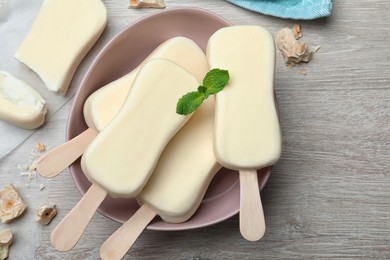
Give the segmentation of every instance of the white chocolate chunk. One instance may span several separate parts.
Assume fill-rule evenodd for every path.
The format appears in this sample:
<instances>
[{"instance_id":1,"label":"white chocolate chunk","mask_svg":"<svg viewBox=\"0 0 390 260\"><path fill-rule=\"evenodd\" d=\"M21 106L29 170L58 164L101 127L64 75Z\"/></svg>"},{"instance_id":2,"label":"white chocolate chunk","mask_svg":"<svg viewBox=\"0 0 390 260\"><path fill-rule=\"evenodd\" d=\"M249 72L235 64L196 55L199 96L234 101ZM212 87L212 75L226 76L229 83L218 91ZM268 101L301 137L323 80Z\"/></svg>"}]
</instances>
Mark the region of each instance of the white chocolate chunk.
<instances>
[{"instance_id":1,"label":"white chocolate chunk","mask_svg":"<svg viewBox=\"0 0 390 260\"><path fill-rule=\"evenodd\" d=\"M155 169L151 177L146 185L137 198L140 204L146 204L151 208L165 221L175 223L183 222L189 219L194 213L199 206L209 184L213 177L221 167L216 161L213 151L214 100L209 98L197 109L189 121L173 138L165 148Z\"/></svg>"},{"instance_id":2,"label":"white chocolate chunk","mask_svg":"<svg viewBox=\"0 0 390 260\"><path fill-rule=\"evenodd\" d=\"M9 248L13 241L13 236L11 228L6 230L4 230L0 231L0 260L7 259L9 254Z\"/></svg>"},{"instance_id":3,"label":"white chocolate chunk","mask_svg":"<svg viewBox=\"0 0 390 260\"><path fill-rule=\"evenodd\" d=\"M22 128L31 129L37 128L43 124L45 120L45 116L47 112L46 103L37 91L36 91L29 85L25 82L20 80L6 72L0 71L0 120L3 120L9 123Z\"/></svg>"},{"instance_id":4,"label":"white chocolate chunk","mask_svg":"<svg viewBox=\"0 0 390 260\"><path fill-rule=\"evenodd\" d=\"M36 217L36 221L41 224L44 225L48 225L51 221L56 215L57 214L57 210L55 204L51 203L44 203L38 208Z\"/></svg>"},{"instance_id":5,"label":"white chocolate chunk","mask_svg":"<svg viewBox=\"0 0 390 260\"><path fill-rule=\"evenodd\" d=\"M307 63L312 60L314 54L318 49L314 48L314 49L310 48L307 44L297 41L302 36L302 32L295 25L293 30L288 28L284 28L279 31L276 38L276 43L284 58L286 65L291 66L295 66L295 65L303 62Z\"/></svg>"},{"instance_id":6,"label":"white chocolate chunk","mask_svg":"<svg viewBox=\"0 0 390 260\"><path fill-rule=\"evenodd\" d=\"M27 206L22 199L15 188L12 184L8 184L1 190L0 191L0 219L2 223L8 223L12 221L14 219L20 216L25 210Z\"/></svg>"},{"instance_id":7,"label":"white chocolate chunk","mask_svg":"<svg viewBox=\"0 0 390 260\"><path fill-rule=\"evenodd\" d=\"M31 30L22 43L15 55L15 57L36 72L42 79L45 83L48 89L62 95L65 95L74 74L81 61L100 36L106 24L107 18L105 5L99 0L44 0L40 10L32 26Z\"/></svg>"},{"instance_id":8,"label":"white chocolate chunk","mask_svg":"<svg viewBox=\"0 0 390 260\"><path fill-rule=\"evenodd\" d=\"M122 77L95 91L86 101L84 105L84 117L88 126L97 131L101 131L112 119L118 112L124 102L136 76L140 68L148 61L155 58L161 58L170 60L182 67L196 77L200 83L208 70L208 63L204 53L194 41L184 37L174 37L163 43L154 50L139 66L129 73Z\"/></svg>"},{"instance_id":9,"label":"white chocolate chunk","mask_svg":"<svg viewBox=\"0 0 390 260\"><path fill-rule=\"evenodd\" d=\"M219 68L228 70L230 75L230 81L223 90L216 94L216 111L214 137L214 149L218 162L228 168L238 170L254 170L273 164L279 159L281 152L281 135L274 97L274 88L275 48L274 40L269 32L260 26L234 26L221 29L209 39L207 54L209 62L211 68Z\"/></svg>"},{"instance_id":10,"label":"white chocolate chunk","mask_svg":"<svg viewBox=\"0 0 390 260\"><path fill-rule=\"evenodd\" d=\"M161 9L166 7L164 1L162 0L130 0L130 3L129 8L137 8L135 9L142 8L154 8Z\"/></svg>"},{"instance_id":11,"label":"white chocolate chunk","mask_svg":"<svg viewBox=\"0 0 390 260\"><path fill-rule=\"evenodd\" d=\"M144 65L138 73L127 98L121 109L108 126L104 128L89 146L82 157L81 164L83 171L90 181L102 187L113 197L134 197L140 192L152 173L165 146L174 135L186 122L190 116L183 116L176 114L175 110L177 101L183 94L195 89L199 84L197 80L182 68L170 61L161 59L154 59Z\"/></svg>"}]
</instances>

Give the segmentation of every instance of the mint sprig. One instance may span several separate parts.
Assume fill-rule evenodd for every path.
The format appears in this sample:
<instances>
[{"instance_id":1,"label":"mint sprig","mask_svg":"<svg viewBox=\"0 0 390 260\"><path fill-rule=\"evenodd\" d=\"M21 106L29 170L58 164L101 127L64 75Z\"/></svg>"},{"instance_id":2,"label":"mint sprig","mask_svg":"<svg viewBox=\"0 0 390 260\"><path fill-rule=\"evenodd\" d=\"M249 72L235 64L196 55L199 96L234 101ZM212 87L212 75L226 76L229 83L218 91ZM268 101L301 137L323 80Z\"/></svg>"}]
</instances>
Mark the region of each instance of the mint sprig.
<instances>
[{"instance_id":1,"label":"mint sprig","mask_svg":"<svg viewBox=\"0 0 390 260\"><path fill-rule=\"evenodd\" d=\"M227 70L215 69L213 69L207 73L203 80L203 86L205 87L208 94L215 94L223 89L230 79L229 74Z\"/></svg>"},{"instance_id":2,"label":"mint sprig","mask_svg":"<svg viewBox=\"0 0 390 260\"><path fill-rule=\"evenodd\" d=\"M229 74L227 70L215 69L211 69L206 75L203 80L203 85L198 87L197 91L190 92L182 96L179 100L176 107L176 113L182 115L186 115L190 114L196 110L203 102L206 99L211 95L215 94L220 91L226 86L230 79Z\"/></svg>"},{"instance_id":3,"label":"mint sprig","mask_svg":"<svg viewBox=\"0 0 390 260\"><path fill-rule=\"evenodd\" d=\"M204 94L203 93L198 91L193 91L195 92L190 92L182 96L177 103L176 112L177 113L181 115L186 115L190 114L198 108L203 102L206 98Z\"/></svg>"}]
</instances>

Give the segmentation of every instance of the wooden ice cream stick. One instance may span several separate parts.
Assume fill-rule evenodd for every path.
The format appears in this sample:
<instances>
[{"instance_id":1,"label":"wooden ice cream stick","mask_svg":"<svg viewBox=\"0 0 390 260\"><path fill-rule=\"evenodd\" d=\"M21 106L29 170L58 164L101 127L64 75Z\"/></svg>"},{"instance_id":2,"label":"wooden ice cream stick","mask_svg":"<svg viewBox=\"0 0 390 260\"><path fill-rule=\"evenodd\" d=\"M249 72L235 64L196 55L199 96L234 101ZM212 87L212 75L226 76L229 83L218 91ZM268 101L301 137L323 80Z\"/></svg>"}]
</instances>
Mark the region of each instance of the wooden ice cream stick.
<instances>
[{"instance_id":1,"label":"wooden ice cream stick","mask_svg":"<svg viewBox=\"0 0 390 260\"><path fill-rule=\"evenodd\" d=\"M256 241L260 239L264 236L265 230L265 223L262 204L258 185L258 179L256 170L249 171L245 171L241 170L243 171L239 171L240 187L240 213L239 217L240 227L240 232L244 238L250 241Z\"/></svg>"},{"instance_id":2,"label":"wooden ice cream stick","mask_svg":"<svg viewBox=\"0 0 390 260\"><path fill-rule=\"evenodd\" d=\"M49 178L55 177L67 167L69 166L83 154L85 150L92 141L97 135L96 131L90 128L89 128L74 138L55 148L49 151L38 159L37 164L37 171L42 177Z\"/></svg>"},{"instance_id":3,"label":"wooden ice cream stick","mask_svg":"<svg viewBox=\"0 0 390 260\"><path fill-rule=\"evenodd\" d=\"M103 244L100 249L100 257L104 260L108 259L112 260L117 259L122 259L135 242L139 236L145 228L153 219L157 214L145 204L143 204L134 215L109 237Z\"/></svg>"},{"instance_id":4,"label":"wooden ice cream stick","mask_svg":"<svg viewBox=\"0 0 390 260\"><path fill-rule=\"evenodd\" d=\"M59 251L68 251L72 249L76 244L84 232L89 223L97 209L107 195L107 192L96 184L92 184L92 185L82 198L76 205L62 220L56 227L53 231L51 235L51 243L54 248Z\"/></svg>"}]
</instances>

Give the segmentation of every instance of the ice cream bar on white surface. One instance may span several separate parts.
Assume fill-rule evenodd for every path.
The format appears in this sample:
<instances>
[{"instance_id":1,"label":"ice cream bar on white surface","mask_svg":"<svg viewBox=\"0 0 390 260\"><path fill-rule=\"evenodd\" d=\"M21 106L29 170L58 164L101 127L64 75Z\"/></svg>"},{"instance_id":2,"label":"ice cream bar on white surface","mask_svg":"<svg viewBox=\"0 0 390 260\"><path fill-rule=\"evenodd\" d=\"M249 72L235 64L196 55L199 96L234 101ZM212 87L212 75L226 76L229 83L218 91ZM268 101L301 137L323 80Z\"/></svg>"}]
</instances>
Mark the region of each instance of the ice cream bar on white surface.
<instances>
[{"instance_id":1,"label":"ice cream bar on white surface","mask_svg":"<svg viewBox=\"0 0 390 260\"><path fill-rule=\"evenodd\" d=\"M154 59L145 64L136 76L131 90L125 102L119 112L110 123L94 140L89 146L82 157L81 165L84 172L90 181L97 184L103 188L113 197L134 197L139 193L149 178L165 146L178 130L185 124L189 117L176 114L175 109L177 101L183 94L195 89L199 83L193 76L171 61L160 59Z\"/></svg>"},{"instance_id":2,"label":"ice cream bar on white surface","mask_svg":"<svg viewBox=\"0 0 390 260\"><path fill-rule=\"evenodd\" d=\"M27 129L33 129L37 128L43 124L45 120L45 116L47 112L46 102L37 91L36 91L27 83L18 79L12 75L6 72L0 71L0 119L19 127Z\"/></svg>"},{"instance_id":3,"label":"ice cream bar on white surface","mask_svg":"<svg viewBox=\"0 0 390 260\"><path fill-rule=\"evenodd\" d=\"M103 3L99 0L44 0L30 31L15 54L15 57L33 70L42 78L48 89L62 95L65 95L74 74L81 61L100 36L104 29L107 21L106 9Z\"/></svg>"}]
</instances>

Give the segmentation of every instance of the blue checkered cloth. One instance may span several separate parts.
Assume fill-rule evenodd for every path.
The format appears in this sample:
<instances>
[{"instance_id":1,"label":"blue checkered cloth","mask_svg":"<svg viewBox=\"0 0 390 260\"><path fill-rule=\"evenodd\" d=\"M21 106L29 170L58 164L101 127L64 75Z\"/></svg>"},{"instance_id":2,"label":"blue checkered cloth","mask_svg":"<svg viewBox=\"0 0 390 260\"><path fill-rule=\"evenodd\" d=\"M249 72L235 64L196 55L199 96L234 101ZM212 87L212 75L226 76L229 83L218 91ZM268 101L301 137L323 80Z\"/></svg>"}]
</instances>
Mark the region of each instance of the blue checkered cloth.
<instances>
[{"instance_id":1,"label":"blue checkered cloth","mask_svg":"<svg viewBox=\"0 0 390 260\"><path fill-rule=\"evenodd\" d=\"M332 8L332 0L225 0L227 1L247 9L264 14L282 18L290 19L303 20L310 20L322 17L330 16Z\"/></svg>"}]
</instances>

